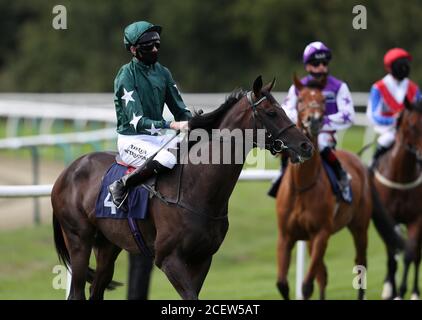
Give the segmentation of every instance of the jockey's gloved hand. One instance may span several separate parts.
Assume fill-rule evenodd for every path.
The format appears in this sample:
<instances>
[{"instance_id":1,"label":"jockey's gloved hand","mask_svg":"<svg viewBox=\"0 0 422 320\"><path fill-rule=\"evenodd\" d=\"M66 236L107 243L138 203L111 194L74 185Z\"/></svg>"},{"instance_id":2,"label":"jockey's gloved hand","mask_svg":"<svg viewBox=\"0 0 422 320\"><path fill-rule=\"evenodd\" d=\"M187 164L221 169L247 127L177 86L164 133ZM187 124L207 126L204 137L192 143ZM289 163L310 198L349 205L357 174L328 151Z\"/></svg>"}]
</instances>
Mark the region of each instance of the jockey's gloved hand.
<instances>
[{"instance_id":1,"label":"jockey's gloved hand","mask_svg":"<svg viewBox=\"0 0 422 320\"><path fill-rule=\"evenodd\" d=\"M188 121L182 121L178 122L174 121L170 123L170 128L175 130L182 131L188 131L189 127L188 125Z\"/></svg>"}]
</instances>

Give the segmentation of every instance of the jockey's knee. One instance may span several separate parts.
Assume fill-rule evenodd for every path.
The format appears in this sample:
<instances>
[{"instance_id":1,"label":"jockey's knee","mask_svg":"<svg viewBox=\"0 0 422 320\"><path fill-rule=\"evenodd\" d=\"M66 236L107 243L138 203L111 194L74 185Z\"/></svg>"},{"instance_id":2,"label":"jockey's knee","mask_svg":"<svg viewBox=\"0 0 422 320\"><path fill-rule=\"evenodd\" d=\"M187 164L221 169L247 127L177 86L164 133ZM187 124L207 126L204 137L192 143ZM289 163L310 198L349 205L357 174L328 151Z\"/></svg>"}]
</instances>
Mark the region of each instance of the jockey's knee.
<instances>
[{"instance_id":1,"label":"jockey's knee","mask_svg":"<svg viewBox=\"0 0 422 320\"><path fill-rule=\"evenodd\" d=\"M395 136L390 134L383 134L385 135L380 135L377 140L378 145L379 145L385 148L389 148L394 142L395 138Z\"/></svg>"},{"instance_id":2,"label":"jockey's knee","mask_svg":"<svg viewBox=\"0 0 422 320\"><path fill-rule=\"evenodd\" d=\"M154 160L158 162L160 164L168 169L171 169L176 165L177 161L177 160L174 154L166 150L161 150L154 158Z\"/></svg>"}]
</instances>

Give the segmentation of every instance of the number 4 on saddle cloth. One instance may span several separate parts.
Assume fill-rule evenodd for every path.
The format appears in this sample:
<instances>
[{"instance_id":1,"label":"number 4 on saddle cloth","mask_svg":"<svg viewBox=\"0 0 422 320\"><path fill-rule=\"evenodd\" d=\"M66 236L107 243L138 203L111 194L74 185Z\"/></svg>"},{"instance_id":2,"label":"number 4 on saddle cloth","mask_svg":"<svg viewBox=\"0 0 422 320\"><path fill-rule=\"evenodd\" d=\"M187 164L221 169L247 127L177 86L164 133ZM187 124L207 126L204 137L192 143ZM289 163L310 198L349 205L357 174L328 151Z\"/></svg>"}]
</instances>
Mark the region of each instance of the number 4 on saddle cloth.
<instances>
[{"instance_id":1,"label":"number 4 on saddle cloth","mask_svg":"<svg viewBox=\"0 0 422 320\"><path fill-rule=\"evenodd\" d=\"M112 201L111 195L108 190L108 186L126 174L132 172L135 168L116 162L114 162L108 170L103 178L99 195L96 204L96 218L102 218L125 219L131 218L136 219L145 219L147 214L149 191L141 185L131 189L127 199L128 213L116 207Z\"/></svg>"},{"instance_id":2,"label":"number 4 on saddle cloth","mask_svg":"<svg viewBox=\"0 0 422 320\"><path fill-rule=\"evenodd\" d=\"M117 162L114 162L108 170L103 178L99 195L96 202L96 218L128 219L129 227L132 233L134 239L141 253L152 258L153 255L145 243L138 226L136 220L147 218L148 203L150 192L142 185L136 187L131 189L126 200L127 202L128 211L126 212L116 207L112 201L111 196L108 190L108 186L115 181L119 179L124 175L136 169Z\"/></svg>"}]
</instances>

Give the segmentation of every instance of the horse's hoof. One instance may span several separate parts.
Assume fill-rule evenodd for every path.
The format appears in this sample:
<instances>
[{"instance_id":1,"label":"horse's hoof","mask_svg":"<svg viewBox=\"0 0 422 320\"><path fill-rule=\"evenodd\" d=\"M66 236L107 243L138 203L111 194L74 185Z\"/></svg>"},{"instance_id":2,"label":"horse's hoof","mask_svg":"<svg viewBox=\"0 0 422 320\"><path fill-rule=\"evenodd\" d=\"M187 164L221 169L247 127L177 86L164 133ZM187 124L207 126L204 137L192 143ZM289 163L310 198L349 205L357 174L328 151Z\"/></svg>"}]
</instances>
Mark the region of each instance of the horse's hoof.
<instances>
[{"instance_id":1,"label":"horse's hoof","mask_svg":"<svg viewBox=\"0 0 422 320\"><path fill-rule=\"evenodd\" d=\"M290 300L289 297L289 288L288 283L277 282L277 286L280 293L285 300Z\"/></svg>"},{"instance_id":2,"label":"horse's hoof","mask_svg":"<svg viewBox=\"0 0 422 320\"><path fill-rule=\"evenodd\" d=\"M385 282L383 288L383 290L381 296L383 300L388 300L392 299L393 295L393 288L391 283L389 282Z\"/></svg>"},{"instance_id":3,"label":"horse's hoof","mask_svg":"<svg viewBox=\"0 0 422 320\"><path fill-rule=\"evenodd\" d=\"M308 300L312 295L313 291L313 283L311 282L309 283L304 283L302 286L302 290L303 298L304 300Z\"/></svg>"},{"instance_id":4,"label":"horse's hoof","mask_svg":"<svg viewBox=\"0 0 422 320\"><path fill-rule=\"evenodd\" d=\"M420 300L419 295L420 294L414 293L412 293L410 300Z\"/></svg>"},{"instance_id":5,"label":"horse's hoof","mask_svg":"<svg viewBox=\"0 0 422 320\"><path fill-rule=\"evenodd\" d=\"M398 296L393 299L394 300L402 300L402 298Z\"/></svg>"}]
</instances>

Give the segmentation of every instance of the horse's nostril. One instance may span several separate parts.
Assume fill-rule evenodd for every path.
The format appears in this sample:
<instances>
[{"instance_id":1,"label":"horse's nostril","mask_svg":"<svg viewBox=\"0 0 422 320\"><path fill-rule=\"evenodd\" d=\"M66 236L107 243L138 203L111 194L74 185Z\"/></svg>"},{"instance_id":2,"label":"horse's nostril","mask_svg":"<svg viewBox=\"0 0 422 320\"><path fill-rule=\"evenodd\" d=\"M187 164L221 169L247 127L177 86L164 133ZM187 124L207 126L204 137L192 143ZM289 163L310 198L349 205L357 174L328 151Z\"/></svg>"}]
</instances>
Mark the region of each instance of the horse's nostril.
<instances>
[{"instance_id":1,"label":"horse's nostril","mask_svg":"<svg viewBox=\"0 0 422 320\"><path fill-rule=\"evenodd\" d=\"M300 148L304 154L308 155L310 156L312 152L313 148L311 143L307 142L303 142L302 144L301 142Z\"/></svg>"},{"instance_id":2,"label":"horse's nostril","mask_svg":"<svg viewBox=\"0 0 422 320\"><path fill-rule=\"evenodd\" d=\"M305 152L310 152L312 150L312 146L311 144L307 142L303 142L300 146L301 150Z\"/></svg>"}]
</instances>

